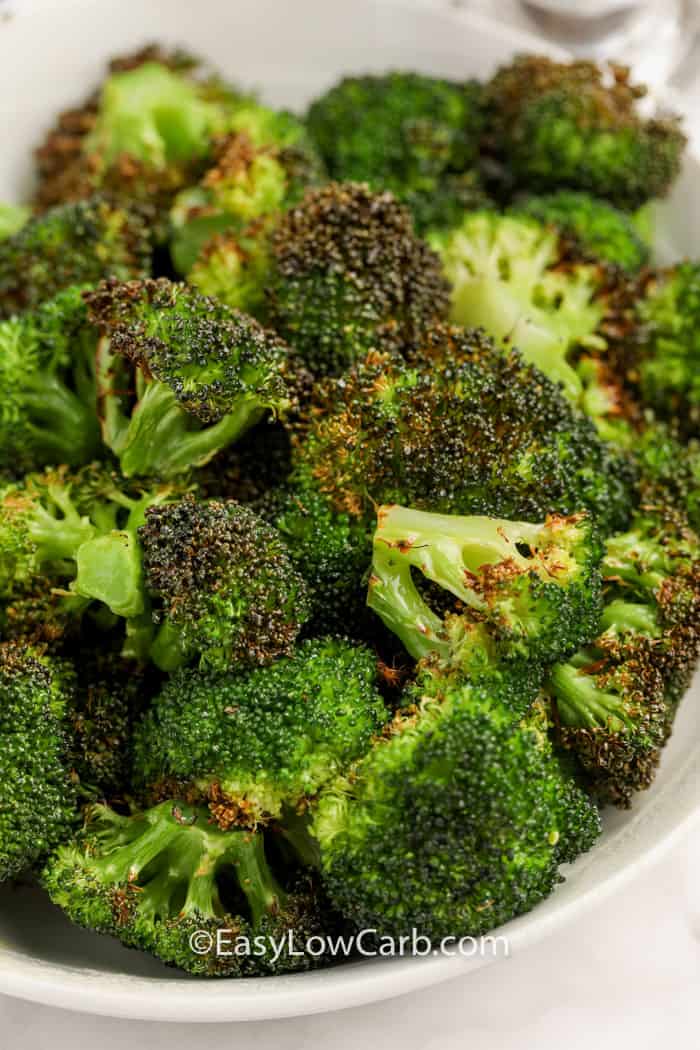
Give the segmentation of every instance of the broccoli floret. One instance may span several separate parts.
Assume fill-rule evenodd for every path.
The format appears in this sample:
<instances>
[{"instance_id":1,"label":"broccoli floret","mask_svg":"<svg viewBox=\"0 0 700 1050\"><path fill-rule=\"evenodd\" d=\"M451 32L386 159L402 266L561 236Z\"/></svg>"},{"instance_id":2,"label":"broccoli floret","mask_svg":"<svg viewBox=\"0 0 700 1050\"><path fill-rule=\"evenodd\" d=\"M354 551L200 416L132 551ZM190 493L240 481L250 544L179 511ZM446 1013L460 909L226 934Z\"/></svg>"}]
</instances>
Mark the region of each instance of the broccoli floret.
<instances>
[{"instance_id":1,"label":"broccoli floret","mask_svg":"<svg viewBox=\"0 0 700 1050\"><path fill-rule=\"evenodd\" d=\"M700 265L686 261L668 270L650 275L636 304L636 332L625 344L626 377L639 392L644 403L652 407L661 417L674 419L686 434L700 436L700 288Z\"/></svg>"},{"instance_id":2,"label":"broccoli floret","mask_svg":"<svg viewBox=\"0 0 700 1050\"><path fill-rule=\"evenodd\" d=\"M18 232L26 223L30 219L32 212L28 206L20 205L13 205L0 203L0 241L2 241Z\"/></svg>"},{"instance_id":3,"label":"broccoli floret","mask_svg":"<svg viewBox=\"0 0 700 1050\"><path fill-rule=\"evenodd\" d=\"M550 662L563 658L595 634L601 609L601 577L598 569L603 549L586 515L565 518L553 516L537 525L480 516L469 517L428 513L395 505L378 508L368 603L417 660L436 654L445 666L468 670L474 656L470 635L475 630L492 640L498 658ZM416 585L413 573L419 573L458 600L459 611L443 619L429 606Z\"/></svg>"},{"instance_id":4,"label":"broccoli floret","mask_svg":"<svg viewBox=\"0 0 700 1050\"><path fill-rule=\"evenodd\" d=\"M457 324L483 328L505 348L515 347L554 382L559 382L571 401L581 400L582 381L567 358L573 347L606 348L604 333L615 323L621 292L611 293L616 282L607 267L570 257L570 243L554 225L525 214L500 215L494 211L467 213L458 227L444 233L431 235L430 242L439 253L452 286L450 318Z\"/></svg>"},{"instance_id":5,"label":"broccoli floret","mask_svg":"<svg viewBox=\"0 0 700 1050\"><path fill-rule=\"evenodd\" d=\"M630 82L628 69L615 64L603 68L583 59L563 64L539 55L519 56L498 71L485 89L487 112L487 147L505 168L504 181L534 194L569 187L609 201L620 209L633 211L650 199L665 195L679 171L685 140L677 117L643 117L638 104L646 89Z\"/></svg>"},{"instance_id":6,"label":"broccoli floret","mask_svg":"<svg viewBox=\"0 0 700 1050\"><path fill-rule=\"evenodd\" d=\"M415 929L430 937L478 935L534 907L561 880L557 867L591 846L599 833L598 810L574 781L563 772L533 712L519 722L513 713L532 703L533 693L523 696L523 684L516 680L474 684L458 678L424 674L406 696L406 709L395 718L385 736L352 769L351 774L322 791L313 811L311 830L320 851L322 877L331 901L360 927L373 928L381 935L405 935Z\"/></svg>"},{"instance_id":7,"label":"broccoli floret","mask_svg":"<svg viewBox=\"0 0 700 1050\"><path fill-rule=\"evenodd\" d=\"M419 231L435 225L451 225L466 207L474 207L482 193L478 171L479 144L484 124L481 86L474 81L459 83L413 73L394 72L384 75L345 78L313 103L308 111L308 125L332 176L336 180L367 182L376 190L388 189L411 209Z\"/></svg>"},{"instance_id":8,"label":"broccoli floret","mask_svg":"<svg viewBox=\"0 0 700 1050\"><path fill-rule=\"evenodd\" d=\"M172 670L198 656L202 665L220 670L242 664L265 663L289 651L309 614L306 584L292 564L281 534L244 505L231 501L198 501L192 499L150 508L138 533L143 551L143 585L151 600L153 620L160 625L150 649L150 656L163 670Z\"/></svg>"},{"instance_id":9,"label":"broccoli floret","mask_svg":"<svg viewBox=\"0 0 700 1050\"><path fill-rule=\"evenodd\" d=\"M309 937L324 933L312 879L304 874L282 886L266 856L263 834L248 830L223 831L211 824L208 810L169 800L151 809L124 817L104 806L93 807L84 830L73 843L60 845L43 870L42 882L52 900L77 924L115 937L129 947L141 949L169 964L198 975L225 977L282 973L319 964L302 948ZM212 936L212 951L196 955L190 938L202 929Z\"/></svg>"},{"instance_id":10,"label":"broccoli floret","mask_svg":"<svg viewBox=\"0 0 700 1050\"><path fill-rule=\"evenodd\" d=\"M120 283L108 280L86 296L92 320L103 333L98 357L104 442L117 455L124 476L147 475L169 477L205 463L269 412L276 413L288 408L290 397L284 375L287 350L281 341L250 318L183 285L164 280Z\"/></svg>"},{"instance_id":11,"label":"broccoli floret","mask_svg":"<svg viewBox=\"0 0 700 1050\"><path fill-rule=\"evenodd\" d=\"M303 811L318 790L365 753L386 720L386 712L376 687L376 657L368 650L335 638L305 641L292 656L247 673L218 675L187 670L174 675L154 702L136 733L136 780L155 798L172 795L208 804L211 814L221 827L256 827L282 817L284 810Z\"/></svg>"},{"instance_id":12,"label":"broccoli floret","mask_svg":"<svg viewBox=\"0 0 700 1050\"><path fill-rule=\"evenodd\" d=\"M572 242L574 248L592 261L599 260L619 267L630 274L634 274L649 261L649 248L638 232L633 217L620 211L608 202L593 197L586 193L568 190L561 190L546 195L529 197L518 203L512 212L523 214L561 230Z\"/></svg>"},{"instance_id":13,"label":"broccoli floret","mask_svg":"<svg viewBox=\"0 0 700 1050\"><path fill-rule=\"evenodd\" d=\"M147 218L133 206L113 203L101 197L94 197L88 200L55 208L27 222L17 233L0 242L0 317L6 317L34 307L72 285L93 283L110 276L123 280L148 276L150 271L151 239Z\"/></svg>"},{"instance_id":14,"label":"broccoli floret","mask_svg":"<svg viewBox=\"0 0 700 1050\"><path fill-rule=\"evenodd\" d=\"M439 258L414 234L410 213L388 192L372 192L366 185L333 183L307 192L299 205L284 214L271 235L271 256L267 290L269 323L290 343L316 375L337 374L371 348L380 346L404 350L419 343L428 325L447 316L448 287L441 273Z\"/></svg>"},{"instance_id":15,"label":"broccoli floret","mask_svg":"<svg viewBox=\"0 0 700 1050\"><path fill-rule=\"evenodd\" d=\"M373 524L375 505L394 503L447 514L477 514L536 522L552 513L568 515L588 509L604 531L625 526L628 518L632 475L626 458L599 441L592 423L574 410L551 382L513 350L504 353L481 333L438 327L427 336L419 353L409 364L385 354L371 353L341 379L324 384L316 393L308 431L294 452L336 509Z\"/></svg>"},{"instance_id":16,"label":"broccoli floret","mask_svg":"<svg viewBox=\"0 0 700 1050\"><path fill-rule=\"evenodd\" d=\"M640 503L655 506L679 508L687 517L689 523L696 532L700 532L700 443L695 438L684 444L680 439L675 426L653 421L646 425L637 437L634 450L639 474L638 487L640 495Z\"/></svg>"},{"instance_id":17,"label":"broccoli floret","mask_svg":"<svg viewBox=\"0 0 700 1050\"><path fill-rule=\"evenodd\" d=\"M89 325L80 287L71 287L29 312L0 322L0 388L4 392L0 409L0 468L12 472L35 469L51 464L83 465L99 452L100 445L95 368L97 334Z\"/></svg>"},{"instance_id":18,"label":"broccoli floret","mask_svg":"<svg viewBox=\"0 0 700 1050\"><path fill-rule=\"evenodd\" d=\"M53 672L29 651L4 643L0 648L0 807L0 881L14 877L38 861L59 842L68 836L76 814L75 786L69 773L68 742L63 721L67 699L60 673Z\"/></svg>"}]
</instances>

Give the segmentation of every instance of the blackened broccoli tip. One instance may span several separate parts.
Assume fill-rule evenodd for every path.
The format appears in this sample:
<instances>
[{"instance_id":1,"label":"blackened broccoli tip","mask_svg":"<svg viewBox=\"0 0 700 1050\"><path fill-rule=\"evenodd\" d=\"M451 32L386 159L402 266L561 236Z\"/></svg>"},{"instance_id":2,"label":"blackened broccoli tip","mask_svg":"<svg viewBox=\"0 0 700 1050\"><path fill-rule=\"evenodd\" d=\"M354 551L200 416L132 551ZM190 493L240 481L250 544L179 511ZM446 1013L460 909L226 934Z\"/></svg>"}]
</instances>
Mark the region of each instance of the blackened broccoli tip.
<instances>
[{"instance_id":1,"label":"blackened broccoli tip","mask_svg":"<svg viewBox=\"0 0 700 1050\"><path fill-rule=\"evenodd\" d=\"M165 963L195 974L212 977L253 976L307 969L320 962L301 950L310 937L324 933L313 881L304 875L283 885L266 856L262 834L246 830L222 831L211 823L207 809L168 799L152 808L125 817L102 805L91 809L84 829L74 841L60 845L42 872L42 882L50 897L77 924L115 937L127 946L146 951ZM202 955L192 949L192 936L201 929L211 935L212 950ZM277 959L273 941L283 947ZM263 948L256 951L256 937Z\"/></svg>"},{"instance_id":2,"label":"blackened broccoli tip","mask_svg":"<svg viewBox=\"0 0 700 1050\"><path fill-rule=\"evenodd\" d=\"M449 292L437 256L414 232L409 212L388 192L372 191L365 183L332 183L306 192L300 204L286 212L272 232L267 307L270 321L317 375L337 374L372 348L378 346L404 351L420 342L429 324L446 316Z\"/></svg>"},{"instance_id":3,"label":"blackened broccoli tip","mask_svg":"<svg viewBox=\"0 0 700 1050\"><path fill-rule=\"evenodd\" d=\"M63 723L67 694L59 672L54 671L30 651L4 642L0 647L0 688L3 700L0 706L0 881L14 877L35 864L54 846L69 835L76 816L75 786L70 774L67 737Z\"/></svg>"},{"instance_id":4,"label":"blackened broccoli tip","mask_svg":"<svg viewBox=\"0 0 700 1050\"><path fill-rule=\"evenodd\" d=\"M333 179L369 182L374 188L390 190L409 207L420 230L437 225L449 225L467 207L474 206L482 193L479 174L479 143L484 126L483 89L476 81L458 82L411 73L394 72L384 75L345 78L310 105L307 123Z\"/></svg>"},{"instance_id":5,"label":"blackened broccoli tip","mask_svg":"<svg viewBox=\"0 0 700 1050\"><path fill-rule=\"evenodd\" d=\"M290 812L302 812L321 788L366 751L388 717L376 686L376 657L370 650L336 638L306 640L290 655L267 667L246 672L217 674L187 670L178 672L164 687L136 731L136 780L150 798L173 794L208 805L212 818L223 828L264 826Z\"/></svg>"},{"instance_id":6,"label":"blackened broccoli tip","mask_svg":"<svg viewBox=\"0 0 700 1050\"><path fill-rule=\"evenodd\" d=\"M511 182L529 192L538 193L566 187L590 193L632 212L651 198L665 196L678 173L686 140L676 116L644 118L638 105L646 90L630 81L628 68L613 64L603 67L584 59L563 63L542 56L523 55L501 68L486 86L487 129L486 146L503 165Z\"/></svg>"},{"instance_id":7,"label":"blackened broccoli tip","mask_svg":"<svg viewBox=\"0 0 700 1050\"><path fill-rule=\"evenodd\" d=\"M234 501L200 501L191 498L150 508L138 535L143 552L144 586L150 597L155 621L159 623L150 652L151 658L164 670L171 670L197 657L205 667L223 669L236 666L265 663L289 652L310 611L306 584L292 563L281 534L249 508Z\"/></svg>"},{"instance_id":8,"label":"blackened broccoli tip","mask_svg":"<svg viewBox=\"0 0 700 1050\"><path fill-rule=\"evenodd\" d=\"M417 660L436 655L447 668L456 666L468 673L472 661L481 657L485 635L501 660L526 658L535 662L550 663L570 653L595 634L602 606L599 564L604 550L589 517L584 514L571 517L551 516L543 523L532 524L482 516L442 515L394 505L378 508L368 602ZM443 619L422 596L413 578L416 572L458 600L459 611ZM473 645L468 638L471 631L477 632Z\"/></svg>"},{"instance_id":9,"label":"blackened broccoli tip","mask_svg":"<svg viewBox=\"0 0 700 1050\"><path fill-rule=\"evenodd\" d=\"M279 414L290 406L289 386L285 377L287 349L280 339L248 316L200 294L188 286L163 279L132 282L106 281L86 296L91 319L103 334L98 355L98 374L102 380L100 405L103 439L119 459L122 472L128 477L135 475L172 476L204 464L268 413Z\"/></svg>"},{"instance_id":10,"label":"blackened broccoli tip","mask_svg":"<svg viewBox=\"0 0 700 1050\"><path fill-rule=\"evenodd\" d=\"M95 369L96 333L89 324L80 286L71 286L24 314L0 321L0 386L3 396L0 412L0 468L12 472L37 469L52 464L81 466L100 452L100 434L96 410L97 395Z\"/></svg>"},{"instance_id":11,"label":"blackened broccoli tip","mask_svg":"<svg viewBox=\"0 0 700 1050\"><path fill-rule=\"evenodd\" d=\"M571 406L554 384L513 350L505 353L482 333L437 325L427 334L418 353L407 363L390 355L371 352L342 378L317 387L307 431L299 441L295 456L312 474L335 508L373 523L375 506L390 502L441 513L480 514L517 520L543 521L549 513L568 515L589 509L603 531L624 525L628 519L633 472L626 458L599 440L593 424Z\"/></svg>"},{"instance_id":12,"label":"blackened broccoli tip","mask_svg":"<svg viewBox=\"0 0 700 1050\"><path fill-rule=\"evenodd\" d=\"M421 677L406 698L408 707L348 777L322 792L314 810L311 830L320 851L322 877L331 901L360 926L376 928L380 935L402 935L414 928L427 936L478 935L534 907L560 880L558 867L592 845L601 829L596 807L558 765L545 735L525 721L518 722L490 685L469 683L460 678L429 675Z\"/></svg>"},{"instance_id":13,"label":"blackened broccoli tip","mask_svg":"<svg viewBox=\"0 0 700 1050\"><path fill-rule=\"evenodd\" d=\"M80 202L58 206L30 220L16 233L0 242L0 317L6 317L34 307L71 285L94 283L111 275L122 280L144 277L150 273L152 244L148 216L137 204L110 201L107 197L96 196Z\"/></svg>"}]
</instances>

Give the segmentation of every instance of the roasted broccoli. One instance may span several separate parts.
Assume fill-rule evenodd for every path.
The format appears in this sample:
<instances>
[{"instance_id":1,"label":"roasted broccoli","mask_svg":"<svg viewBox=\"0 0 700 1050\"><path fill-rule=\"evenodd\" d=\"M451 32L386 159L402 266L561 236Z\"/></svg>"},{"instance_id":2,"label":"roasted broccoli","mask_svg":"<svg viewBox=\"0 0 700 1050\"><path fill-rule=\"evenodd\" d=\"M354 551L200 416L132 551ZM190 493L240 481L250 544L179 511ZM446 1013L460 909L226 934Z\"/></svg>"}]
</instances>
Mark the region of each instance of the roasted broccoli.
<instances>
[{"instance_id":1,"label":"roasted broccoli","mask_svg":"<svg viewBox=\"0 0 700 1050\"><path fill-rule=\"evenodd\" d=\"M0 203L0 241L4 240L18 232L24 226L31 216L31 209L24 205L13 205L4 203Z\"/></svg>"},{"instance_id":2,"label":"roasted broccoli","mask_svg":"<svg viewBox=\"0 0 700 1050\"><path fill-rule=\"evenodd\" d=\"M513 186L535 194L565 188L584 191L608 201L624 210L633 211L652 198L663 196L678 173L685 139L676 116L644 118L638 104L646 89L630 82L628 68L612 64L605 68L584 60L561 63L539 55L519 56L498 71L486 87L486 149L502 164L505 189Z\"/></svg>"},{"instance_id":3,"label":"roasted broccoli","mask_svg":"<svg viewBox=\"0 0 700 1050\"><path fill-rule=\"evenodd\" d=\"M410 208L418 230L454 223L465 208L477 206L483 196L479 175L479 145L484 126L481 85L474 81L459 83L413 73L393 72L383 75L345 78L310 105L307 123L333 179L368 183L376 190L389 190Z\"/></svg>"},{"instance_id":4,"label":"roasted broccoli","mask_svg":"<svg viewBox=\"0 0 700 1050\"><path fill-rule=\"evenodd\" d=\"M288 350L277 336L262 329L254 320L214 300L206 298L184 285L162 280L120 283L108 280L86 296L91 318L103 334L98 354L98 371L103 440L118 458L123 475L172 476L203 464L267 414L283 411L289 404L290 396L284 374Z\"/></svg>"}]
</instances>

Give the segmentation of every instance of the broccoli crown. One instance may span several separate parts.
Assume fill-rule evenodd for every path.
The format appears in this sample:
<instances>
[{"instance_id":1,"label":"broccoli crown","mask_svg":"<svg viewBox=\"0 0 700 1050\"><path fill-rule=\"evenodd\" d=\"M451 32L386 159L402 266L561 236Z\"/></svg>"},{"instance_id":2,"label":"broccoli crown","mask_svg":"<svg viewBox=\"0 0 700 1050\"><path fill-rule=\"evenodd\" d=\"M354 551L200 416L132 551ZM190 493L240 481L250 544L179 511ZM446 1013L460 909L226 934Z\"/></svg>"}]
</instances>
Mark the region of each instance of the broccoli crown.
<instances>
[{"instance_id":1,"label":"broccoli crown","mask_svg":"<svg viewBox=\"0 0 700 1050\"><path fill-rule=\"evenodd\" d=\"M337 374L372 347L408 348L419 342L429 324L447 315L448 287L442 275L438 257L414 233L410 214L389 192L372 192L366 184L333 183L306 192L301 203L284 214L272 233L268 304L270 322L304 359L312 371L319 374Z\"/></svg>"},{"instance_id":2,"label":"broccoli crown","mask_svg":"<svg viewBox=\"0 0 700 1050\"><path fill-rule=\"evenodd\" d=\"M446 666L461 666L466 672L474 659L472 631L476 628L480 650L484 631L501 659L525 658L549 663L569 654L595 634L601 609L601 578L598 566L604 549L585 514L567 518L552 516L539 525L493 518L436 514L393 505L378 508L368 602L417 660L435 653ZM459 612L444 619L431 609L413 581L416 571L459 600Z\"/></svg>"},{"instance_id":3,"label":"broccoli crown","mask_svg":"<svg viewBox=\"0 0 700 1050\"><path fill-rule=\"evenodd\" d=\"M101 443L96 408L97 396L95 374L96 335L89 326L80 286L75 286L62 291L30 312L0 321L0 388L4 392L0 409L0 468L10 471L34 470L49 464L64 463L73 466L84 464L96 454Z\"/></svg>"},{"instance_id":4,"label":"broccoli crown","mask_svg":"<svg viewBox=\"0 0 700 1050\"><path fill-rule=\"evenodd\" d=\"M451 318L455 323L471 327L482 327L505 348L518 347L525 359L538 367L574 401L581 397L581 381L566 356L575 347L586 346L598 349L605 347L604 332L618 321L615 313L622 310L623 290L604 266L571 257L569 243L553 224L523 213L501 215L492 211L467 213L455 229L430 236L430 242L439 253L452 287Z\"/></svg>"},{"instance_id":5,"label":"broccoli crown","mask_svg":"<svg viewBox=\"0 0 700 1050\"><path fill-rule=\"evenodd\" d=\"M320 849L322 876L331 901L360 927L374 927L379 934L402 935L415 929L429 937L478 935L532 908L560 881L558 866L592 845L599 832L598 810L559 766L545 736L528 717L520 724L502 698L503 682L473 684L459 678L423 675L406 696L407 710L393 721L389 732L352 768L352 774L323 791L315 807L311 829ZM523 690L521 684L511 680L507 693L511 699Z\"/></svg>"},{"instance_id":6,"label":"broccoli crown","mask_svg":"<svg viewBox=\"0 0 700 1050\"><path fill-rule=\"evenodd\" d=\"M24 226L31 216L31 210L28 206L0 203L0 241L4 240L18 232Z\"/></svg>"},{"instance_id":7,"label":"broccoli crown","mask_svg":"<svg viewBox=\"0 0 700 1050\"><path fill-rule=\"evenodd\" d=\"M260 511L281 533L287 546L292 563L307 583L310 603L310 620L306 629L311 634L334 633L362 633L365 610L367 576L371 561L371 539L367 524L344 511L335 509L328 495L322 491L310 470L302 465L293 472L286 484L272 491L263 498Z\"/></svg>"},{"instance_id":8,"label":"broccoli crown","mask_svg":"<svg viewBox=\"0 0 700 1050\"><path fill-rule=\"evenodd\" d=\"M0 708L0 881L15 876L35 863L60 840L69 834L76 810L75 789L69 774L68 744L63 725L66 697L59 673L54 673L28 651L3 643L0 647L0 690L2 697Z\"/></svg>"},{"instance_id":9,"label":"broccoli crown","mask_svg":"<svg viewBox=\"0 0 700 1050\"><path fill-rule=\"evenodd\" d=\"M161 625L150 654L159 667L169 671L198 655L202 665L221 670L241 664L262 664L289 652L309 612L305 582L293 566L280 533L244 505L231 501L198 501L192 498L149 508L140 531L145 587L154 601L153 616Z\"/></svg>"},{"instance_id":10,"label":"broccoli crown","mask_svg":"<svg viewBox=\"0 0 700 1050\"><path fill-rule=\"evenodd\" d=\"M675 418L686 433L700 434L700 339L698 322L700 318L700 266L686 261L668 271L650 275L642 297L637 302L638 327L635 340L630 346L632 359L629 363L628 375L639 389L643 400L662 416Z\"/></svg>"},{"instance_id":11,"label":"broccoli crown","mask_svg":"<svg viewBox=\"0 0 700 1050\"><path fill-rule=\"evenodd\" d=\"M336 638L305 641L292 656L246 673L215 676L188 670L178 672L165 686L136 732L136 779L161 798L177 785L177 795L207 801L212 815L222 828L259 825L281 816L285 808L297 810L369 748L374 733L380 731L387 716L376 686L376 657L369 650Z\"/></svg>"},{"instance_id":12,"label":"broccoli crown","mask_svg":"<svg viewBox=\"0 0 700 1050\"><path fill-rule=\"evenodd\" d=\"M614 64L605 69L589 61L556 62L542 56L524 55L499 70L486 88L488 144L506 166L508 177L525 190L536 193L566 187L604 198L623 210L634 210L653 197L664 196L679 171L685 140L676 117L644 119L638 104L646 89L630 83L628 69Z\"/></svg>"},{"instance_id":13,"label":"broccoli crown","mask_svg":"<svg viewBox=\"0 0 700 1050\"><path fill-rule=\"evenodd\" d=\"M144 277L150 272L151 242L147 217L134 206L111 202L98 196L81 202L60 206L30 220L16 233L0 242L0 317L6 317L36 306L71 285L93 283L111 275L122 280Z\"/></svg>"},{"instance_id":14,"label":"broccoli crown","mask_svg":"<svg viewBox=\"0 0 700 1050\"><path fill-rule=\"evenodd\" d=\"M619 210L606 201L594 197L589 194L572 190L559 190L549 194L527 197L512 210L517 214L524 214L544 223L555 227L571 240L573 248L590 260L599 260L618 267L632 275L649 261L649 248L640 235L632 217Z\"/></svg>"},{"instance_id":15,"label":"broccoli crown","mask_svg":"<svg viewBox=\"0 0 700 1050\"><path fill-rule=\"evenodd\" d=\"M700 442L694 438L685 443L680 440L675 426L653 421L646 425L637 438L635 452L639 475L640 502L655 506L680 508L686 515L691 526L696 532L700 532Z\"/></svg>"},{"instance_id":16,"label":"broccoli crown","mask_svg":"<svg viewBox=\"0 0 700 1050\"><path fill-rule=\"evenodd\" d=\"M323 933L316 895L309 876L301 876L293 886L282 887L266 857L262 834L245 830L222 831L211 824L208 811L170 800L143 812L124 817L104 806L93 807L85 828L73 843L62 844L48 861L41 879L51 898L77 924L115 937L129 947L141 949L169 964L195 974L213 977L264 975L308 968L315 963L310 955L298 951L309 937ZM212 952L196 955L190 937L202 929L212 935ZM281 948L278 959L271 940Z\"/></svg>"},{"instance_id":17,"label":"broccoli crown","mask_svg":"<svg viewBox=\"0 0 700 1050\"><path fill-rule=\"evenodd\" d=\"M288 407L289 399L285 377L286 347L274 334L261 328L253 319L187 287L164 279L136 282L106 281L86 296L92 320L104 334L98 361L99 375L105 382L102 398L103 439L118 456L123 474L128 477L135 475L171 476L207 462L217 451L231 443L269 410L276 412ZM129 365L135 369L136 405L123 392L121 370Z\"/></svg>"},{"instance_id":18,"label":"broccoli crown","mask_svg":"<svg viewBox=\"0 0 700 1050\"><path fill-rule=\"evenodd\" d=\"M437 225L450 225L466 207L473 206L480 194L478 172L479 144L484 124L481 86L473 81L458 83L413 73L392 72L381 76L346 77L313 103L308 112L308 126L334 179L369 183L374 189L387 189L412 210L418 230Z\"/></svg>"},{"instance_id":19,"label":"broccoli crown","mask_svg":"<svg viewBox=\"0 0 700 1050\"><path fill-rule=\"evenodd\" d=\"M437 326L429 333L419 354L409 364L385 354L371 353L340 380L325 383L315 397L326 411L312 416L307 434L296 450L297 459L308 467L336 509L369 520L374 505L392 502L440 513L475 514L541 522L550 513L569 515L588 509L604 531L622 525L627 521L631 472L625 459L598 439L593 424L569 405L555 385L513 350L504 353L482 334Z\"/></svg>"},{"instance_id":20,"label":"broccoli crown","mask_svg":"<svg viewBox=\"0 0 700 1050\"><path fill-rule=\"evenodd\" d=\"M264 232L279 212L299 200L306 186L320 181L320 172L313 154L307 154L302 147L289 146L281 148L268 144L256 145L246 132L238 132L226 136L216 143L212 166L208 168L197 185L181 192L175 200L171 213L173 232L171 254L175 267L181 273L188 275L203 252L203 258L196 272L198 286L201 286L211 238L221 234L241 235L245 238L263 238Z\"/></svg>"}]
</instances>

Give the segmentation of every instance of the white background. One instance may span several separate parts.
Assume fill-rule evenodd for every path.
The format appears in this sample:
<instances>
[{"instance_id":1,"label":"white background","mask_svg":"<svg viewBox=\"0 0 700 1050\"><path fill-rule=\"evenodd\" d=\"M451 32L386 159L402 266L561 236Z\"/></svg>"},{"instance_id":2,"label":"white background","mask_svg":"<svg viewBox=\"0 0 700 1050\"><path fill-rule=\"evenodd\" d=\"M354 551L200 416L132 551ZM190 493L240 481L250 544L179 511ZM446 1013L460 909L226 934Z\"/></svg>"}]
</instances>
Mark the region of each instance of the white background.
<instances>
[{"instance_id":1,"label":"white background","mask_svg":"<svg viewBox=\"0 0 700 1050\"><path fill-rule=\"evenodd\" d=\"M259 1050L296 1050L318 1046L328 1050L355 1050L376 1045L405 1050L446 1050L469 1045L469 1050L518 1050L535 1047L539 1050L658 1050L659 1046L698 1042L694 1033L700 1029L700 829L694 836L620 893L545 942L507 960L434 989L375 1005L321 1016L260 1023L199 1026L180 1024L128 1022L77 1014L0 997L0 1050L69 1050L88 1045L110 1050L124 1047L187 1050L199 1044L209 1050L239 1046ZM518 0L465 0L464 5L504 20L528 24ZM699 76L685 86L684 103L690 132L700 137L700 61Z\"/></svg>"}]
</instances>

